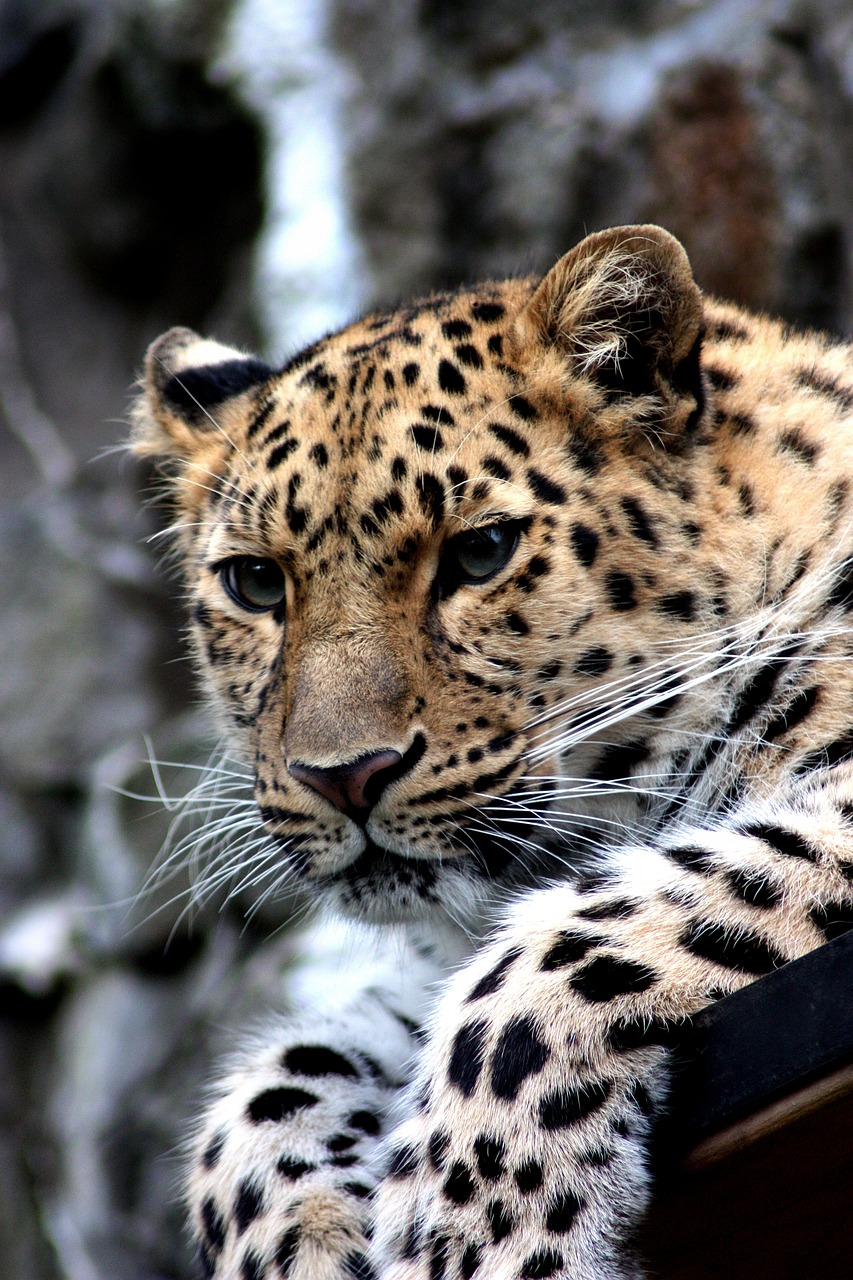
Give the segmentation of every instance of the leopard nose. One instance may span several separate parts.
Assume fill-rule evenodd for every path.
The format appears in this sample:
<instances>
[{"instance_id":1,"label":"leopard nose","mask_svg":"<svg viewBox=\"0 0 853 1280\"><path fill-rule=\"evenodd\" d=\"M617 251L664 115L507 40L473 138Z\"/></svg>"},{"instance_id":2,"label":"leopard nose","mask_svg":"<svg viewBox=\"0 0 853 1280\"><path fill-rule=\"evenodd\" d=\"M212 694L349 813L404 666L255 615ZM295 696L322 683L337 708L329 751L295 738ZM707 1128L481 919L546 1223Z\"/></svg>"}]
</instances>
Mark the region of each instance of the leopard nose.
<instances>
[{"instance_id":1,"label":"leopard nose","mask_svg":"<svg viewBox=\"0 0 853 1280\"><path fill-rule=\"evenodd\" d=\"M350 817L363 820L389 784L399 776L404 757L398 751L389 748L368 753L347 764L329 767L319 767L298 762L288 763L288 771L291 776L313 789Z\"/></svg>"}]
</instances>

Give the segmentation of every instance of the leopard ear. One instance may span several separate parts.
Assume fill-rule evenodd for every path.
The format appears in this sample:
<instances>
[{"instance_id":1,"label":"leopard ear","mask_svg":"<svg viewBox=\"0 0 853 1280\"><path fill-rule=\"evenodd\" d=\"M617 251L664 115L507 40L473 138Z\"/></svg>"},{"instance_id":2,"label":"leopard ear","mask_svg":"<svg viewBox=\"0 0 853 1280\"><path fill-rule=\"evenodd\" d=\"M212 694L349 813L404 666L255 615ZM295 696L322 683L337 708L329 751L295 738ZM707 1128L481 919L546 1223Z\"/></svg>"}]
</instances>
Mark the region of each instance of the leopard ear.
<instances>
[{"instance_id":1,"label":"leopard ear","mask_svg":"<svg viewBox=\"0 0 853 1280\"><path fill-rule=\"evenodd\" d=\"M131 442L134 451L142 455L163 458L186 458L208 448L213 438L228 442L231 402L269 379L274 371L260 360L214 341L203 338L188 328L173 328L156 340L148 349L141 392L131 410L133 428Z\"/></svg>"},{"instance_id":2,"label":"leopard ear","mask_svg":"<svg viewBox=\"0 0 853 1280\"><path fill-rule=\"evenodd\" d=\"M699 362L703 313L702 298L684 248L672 235L655 225L637 225L610 229L590 235L568 253L545 276L515 322L519 345L533 345L558 357L564 368L595 385L609 404L631 397L635 402L632 407L660 420L663 407L671 430L686 430L698 420L702 404L702 383ZM636 397L654 397L643 406L636 405Z\"/></svg>"}]
</instances>

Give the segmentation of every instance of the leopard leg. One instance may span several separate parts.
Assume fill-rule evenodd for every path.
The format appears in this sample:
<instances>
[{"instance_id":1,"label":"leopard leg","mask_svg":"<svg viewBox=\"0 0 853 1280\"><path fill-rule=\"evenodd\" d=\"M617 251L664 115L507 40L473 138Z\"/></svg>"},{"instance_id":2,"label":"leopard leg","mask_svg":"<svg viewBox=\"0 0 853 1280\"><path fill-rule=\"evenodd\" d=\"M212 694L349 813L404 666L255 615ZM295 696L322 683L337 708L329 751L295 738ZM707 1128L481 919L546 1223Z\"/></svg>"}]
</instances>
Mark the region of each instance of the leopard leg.
<instances>
[{"instance_id":1,"label":"leopard leg","mask_svg":"<svg viewBox=\"0 0 853 1280\"><path fill-rule=\"evenodd\" d=\"M591 894L564 886L534 892L517 905L506 928L453 982L440 1004L409 1100L410 1114L391 1138L389 1169L378 1193L373 1255L382 1280L542 1280L626 1280L643 1275L631 1242L651 1196L647 1149L650 1127L668 1099L668 1031L718 996L733 991L853 924L853 831L838 795L827 789L766 810L746 809L715 830L682 831L653 848L627 849L613 855L610 872Z\"/></svg>"},{"instance_id":2,"label":"leopard leg","mask_svg":"<svg viewBox=\"0 0 853 1280\"><path fill-rule=\"evenodd\" d=\"M220 1082L195 1139L188 1190L191 1213L204 1275L222 1280L255 1280L275 1274L298 1280L333 1280L368 1276L366 1207L380 1172L380 1144L393 1104L409 1078L420 1039L415 1017L443 970L433 954L407 952L401 944L391 951L395 969L334 1016L305 1013L266 1029L250 1052Z\"/></svg>"}]
</instances>

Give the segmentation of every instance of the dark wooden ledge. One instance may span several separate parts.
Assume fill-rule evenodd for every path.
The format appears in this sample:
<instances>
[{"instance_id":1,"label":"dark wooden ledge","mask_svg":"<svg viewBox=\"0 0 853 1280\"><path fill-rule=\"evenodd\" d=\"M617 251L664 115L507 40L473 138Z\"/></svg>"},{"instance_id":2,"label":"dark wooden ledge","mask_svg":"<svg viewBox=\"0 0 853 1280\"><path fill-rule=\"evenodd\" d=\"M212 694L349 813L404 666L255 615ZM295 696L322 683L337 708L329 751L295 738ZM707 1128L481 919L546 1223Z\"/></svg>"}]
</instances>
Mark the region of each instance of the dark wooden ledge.
<instances>
[{"instance_id":1,"label":"dark wooden ledge","mask_svg":"<svg viewBox=\"0 0 853 1280\"><path fill-rule=\"evenodd\" d=\"M853 1274L850 1237L853 1218L853 931L773 973L703 1012L680 1043L671 1115L663 1127L658 1152L658 1197L642 1242L652 1276L664 1280L838 1280Z\"/></svg>"}]
</instances>

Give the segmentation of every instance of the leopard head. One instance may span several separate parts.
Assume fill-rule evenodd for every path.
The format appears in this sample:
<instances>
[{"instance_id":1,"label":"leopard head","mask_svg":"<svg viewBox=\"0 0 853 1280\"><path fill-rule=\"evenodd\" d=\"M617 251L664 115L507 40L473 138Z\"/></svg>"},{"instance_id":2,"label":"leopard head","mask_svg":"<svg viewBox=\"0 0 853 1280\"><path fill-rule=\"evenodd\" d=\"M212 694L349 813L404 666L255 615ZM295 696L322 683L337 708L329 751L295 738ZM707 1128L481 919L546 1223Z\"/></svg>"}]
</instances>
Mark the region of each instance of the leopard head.
<instances>
[{"instance_id":1,"label":"leopard head","mask_svg":"<svg viewBox=\"0 0 853 1280\"><path fill-rule=\"evenodd\" d=\"M636 226L591 235L541 279L491 283L360 320L276 368L183 329L172 330L151 346L134 418L135 449L158 460L170 484L197 659L233 747L252 766L258 813L283 872L364 919L399 919L439 910L461 914L499 891L581 865L592 822L621 821L637 800L602 782L628 774L640 733L648 759L661 722L648 705L614 718L612 691L627 687L664 625L689 633L701 624L703 605L691 589L692 540L682 532L687 474L705 415L700 352L702 302L681 245L658 227Z\"/></svg>"}]
</instances>

